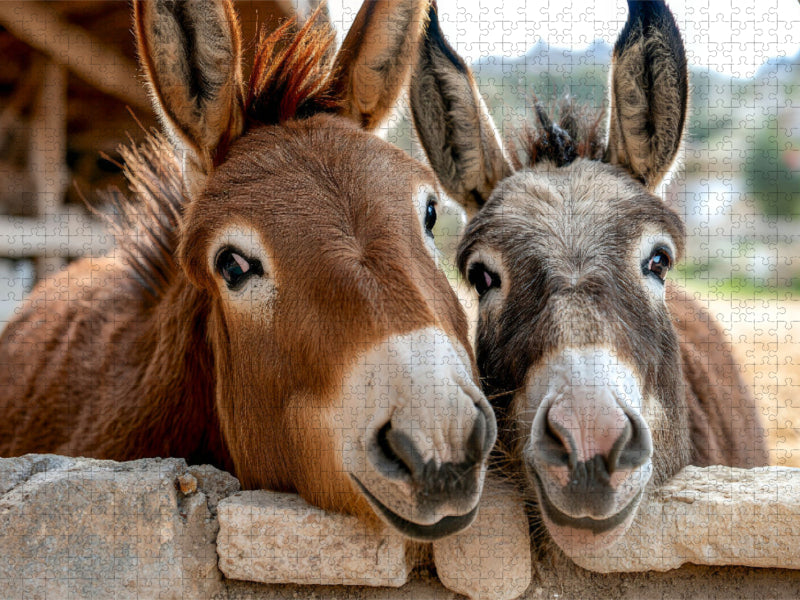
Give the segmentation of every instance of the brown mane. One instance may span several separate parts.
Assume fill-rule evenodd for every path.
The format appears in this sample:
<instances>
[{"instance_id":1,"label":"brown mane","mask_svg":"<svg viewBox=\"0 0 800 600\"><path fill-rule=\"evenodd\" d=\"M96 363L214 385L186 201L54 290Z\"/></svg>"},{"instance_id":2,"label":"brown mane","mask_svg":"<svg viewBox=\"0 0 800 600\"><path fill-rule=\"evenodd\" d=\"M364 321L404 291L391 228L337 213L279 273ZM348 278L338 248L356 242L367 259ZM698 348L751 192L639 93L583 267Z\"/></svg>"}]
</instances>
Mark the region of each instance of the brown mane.
<instances>
[{"instance_id":1,"label":"brown mane","mask_svg":"<svg viewBox=\"0 0 800 600\"><path fill-rule=\"evenodd\" d=\"M555 109L549 111L534 97L534 105L538 123L524 123L519 129L509 145L513 150L510 157L515 170L532 167L542 161L549 160L559 167L569 164L577 158L600 160L603 156L605 145L605 131L601 124L606 112L602 109L596 109L578 104L573 97L565 96L557 105Z\"/></svg>"},{"instance_id":2,"label":"brown mane","mask_svg":"<svg viewBox=\"0 0 800 600\"><path fill-rule=\"evenodd\" d=\"M151 301L159 299L172 283L179 269L176 259L177 233L186 201L180 167L169 143L163 135L152 130L141 145L120 148L125 166L124 171L133 195L128 196L116 189L105 194L105 198L115 211L104 217L117 241L117 248L134 281L142 285Z\"/></svg>"},{"instance_id":3,"label":"brown mane","mask_svg":"<svg viewBox=\"0 0 800 600\"><path fill-rule=\"evenodd\" d=\"M255 54L255 60L249 84L246 105L246 113L249 120L268 125L281 123L293 119L299 119L323 112L338 112L341 102L332 93L330 83L332 79L331 66L334 53L335 33L329 23L318 23L321 12L319 7L310 17L302 28L292 35L295 19L289 20L269 35L261 35Z\"/></svg>"}]
</instances>

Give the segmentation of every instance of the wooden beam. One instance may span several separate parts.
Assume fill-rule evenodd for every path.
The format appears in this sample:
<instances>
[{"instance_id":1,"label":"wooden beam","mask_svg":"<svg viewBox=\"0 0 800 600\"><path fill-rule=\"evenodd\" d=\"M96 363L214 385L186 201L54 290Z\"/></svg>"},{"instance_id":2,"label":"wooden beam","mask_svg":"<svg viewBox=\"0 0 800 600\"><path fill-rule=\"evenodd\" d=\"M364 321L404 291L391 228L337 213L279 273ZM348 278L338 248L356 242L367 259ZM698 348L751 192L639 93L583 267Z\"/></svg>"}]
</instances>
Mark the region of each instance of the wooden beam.
<instances>
[{"instance_id":1,"label":"wooden beam","mask_svg":"<svg viewBox=\"0 0 800 600\"><path fill-rule=\"evenodd\" d=\"M60 208L67 183L66 154L66 100L67 92L66 73L63 67L48 60L44 65L39 92L34 104L31 122L31 133L29 159L29 166L34 183L37 214L42 215L52 213Z\"/></svg>"},{"instance_id":2,"label":"wooden beam","mask_svg":"<svg viewBox=\"0 0 800 600\"><path fill-rule=\"evenodd\" d=\"M16 37L47 55L55 62L66 67L82 79L102 91L140 109L151 110L152 106L139 79L136 65L122 54L101 42L84 30L65 21L55 12L40 2L0 2L0 23Z\"/></svg>"},{"instance_id":3,"label":"wooden beam","mask_svg":"<svg viewBox=\"0 0 800 600\"><path fill-rule=\"evenodd\" d=\"M114 246L114 237L101 222L77 211L62 211L41 218L19 217L0 217L0 256L19 259L45 256L62 259L84 256L98 256Z\"/></svg>"},{"instance_id":4,"label":"wooden beam","mask_svg":"<svg viewBox=\"0 0 800 600\"><path fill-rule=\"evenodd\" d=\"M39 92L34 104L31 122L31 132L29 158L29 167L34 190L36 213L40 218L57 213L61 209L68 177L66 163L67 145L66 136L67 73L64 67L49 60L45 59ZM58 271L64 263L58 255L42 254L37 257L37 276L41 279Z\"/></svg>"}]
</instances>

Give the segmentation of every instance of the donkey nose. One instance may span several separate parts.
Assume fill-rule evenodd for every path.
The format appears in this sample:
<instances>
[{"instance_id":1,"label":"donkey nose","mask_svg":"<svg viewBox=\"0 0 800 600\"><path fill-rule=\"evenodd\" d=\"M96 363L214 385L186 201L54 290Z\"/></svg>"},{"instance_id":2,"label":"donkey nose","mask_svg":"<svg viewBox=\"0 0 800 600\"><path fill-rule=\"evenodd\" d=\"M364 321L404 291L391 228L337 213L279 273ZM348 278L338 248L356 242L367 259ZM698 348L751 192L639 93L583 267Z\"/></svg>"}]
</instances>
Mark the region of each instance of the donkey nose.
<instances>
[{"instance_id":1,"label":"donkey nose","mask_svg":"<svg viewBox=\"0 0 800 600\"><path fill-rule=\"evenodd\" d=\"M410 477L412 481L423 484L430 483L432 478L445 476L445 473L470 470L481 463L487 456L493 444L493 434L487 424L486 414L478 410L470 434L464 441L463 454L465 460L456 462L445 462L437 465L433 457L426 460L412 438L401 429L393 427L391 419L378 430L375 439L375 445L378 451L373 454L375 467L385 476L395 479Z\"/></svg>"},{"instance_id":2,"label":"donkey nose","mask_svg":"<svg viewBox=\"0 0 800 600\"><path fill-rule=\"evenodd\" d=\"M578 474L592 478L597 483L610 483L614 487L613 474L620 473L617 478L643 464L650 458L651 444L648 429L639 415L634 413L628 415L614 399L596 402L588 402L583 399L565 398L549 407L544 424L544 431L540 432L539 455L547 463L557 468L566 467L567 472L562 473L562 480L566 475L573 481Z\"/></svg>"},{"instance_id":3,"label":"donkey nose","mask_svg":"<svg viewBox=\"0 0 800 600\"><path fill-rule=\"evenodd\" d=\"M409 436L397 429L393 429L391 421L389 421L377 431L376 442L378 450L376 466L381 473L390 478L398 478L410 476L413 480L422 472L425 466L425 461Z\"/></svg>"}]
</instances>

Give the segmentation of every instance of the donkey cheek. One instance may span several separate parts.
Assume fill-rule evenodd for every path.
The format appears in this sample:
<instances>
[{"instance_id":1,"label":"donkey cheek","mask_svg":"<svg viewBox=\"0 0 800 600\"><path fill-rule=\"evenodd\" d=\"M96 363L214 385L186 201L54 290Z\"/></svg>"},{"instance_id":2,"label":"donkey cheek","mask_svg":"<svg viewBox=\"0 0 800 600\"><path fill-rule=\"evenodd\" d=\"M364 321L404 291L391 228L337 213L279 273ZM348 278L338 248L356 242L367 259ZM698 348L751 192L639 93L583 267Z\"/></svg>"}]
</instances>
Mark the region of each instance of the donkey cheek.
<instances>
[{"instance_id":1,"label":"donkey cheek","mask_svg":"<svg viewBox=\"0 0 800 600\"><path fill-rule=\"evenodd\" d=\"M358 496L349 479L345 462L346 433L337 424L334 409L323 410L311 419L309 415L302 416L303 411L293 411L287 410L287 433L291 436L293 449L291 460L296 471L298 492L307 499L324 508L335 511L340 510L351 512Z\"/></svg>"}]
</instances>

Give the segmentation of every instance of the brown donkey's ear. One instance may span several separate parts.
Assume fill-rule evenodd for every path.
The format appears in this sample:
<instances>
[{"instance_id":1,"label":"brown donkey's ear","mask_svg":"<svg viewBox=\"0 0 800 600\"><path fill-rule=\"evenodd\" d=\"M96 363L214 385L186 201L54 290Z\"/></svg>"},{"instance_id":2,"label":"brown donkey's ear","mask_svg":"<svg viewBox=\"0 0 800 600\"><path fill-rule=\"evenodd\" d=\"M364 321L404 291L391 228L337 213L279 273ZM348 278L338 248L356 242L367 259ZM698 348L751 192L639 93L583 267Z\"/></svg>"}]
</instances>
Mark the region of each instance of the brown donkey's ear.
<instances>
[{"instance_id":1,"label":"brown donkey's ear","mask_svg":"<svg viewBox=\"0 0 800 600\"><path fill-rule=\"evenodd\" d=\"M624 167L652 191L663 180L676 155L682 138L687 110L688 76L683 42L673 17L663 0L629 1L629 17L614 47L612 67L609 136L605 161Z\"/></svg>"},{"instance_id":2,"label":"brown donkey's ear","mask_svg":"<svg viewBox=\"0 0 800 600\"><path fill-rule=\"evenodd\" d=\"M156 111L176 150L182 154L184 167L184 186L190 197L198 194L213 166L221 161L230 142L240 135L244 127L240 29L235 11L230 0L203 2L195 0L146 0L134 2L134 20L140 63L146 75Z\"/></svg>"},{"instance_id":3,"label":"brown donkey's ear","mask_svg":"<svg viewBox=\"0 0 800 600\"><path fill-rule=\"evenodd\" d=\"M366 0L362 6L336 57L333 73L335 78L331 91L341 101L343 114L354 120L367 130L377 127L393 107L411 69L424 26L425 10L428 4L426 0Z\"/></svg>"},{"instance_id":4,"label":"brown donkey's ear","mask_svg":"<svg viewBox=\"0 0 800 600\"><path fill-rule=\"evenodd\" d=\"M457 55L444 38L439 25L436 3L430 5L427 33L420 46L418 64L411 80L410 100L415 128L433 169L447 192L456 200L460 202L471 217L485 203L497 183L512 172L490 115L484 104L471 72L461 57Z\"/></svg>"}]
</instances>

